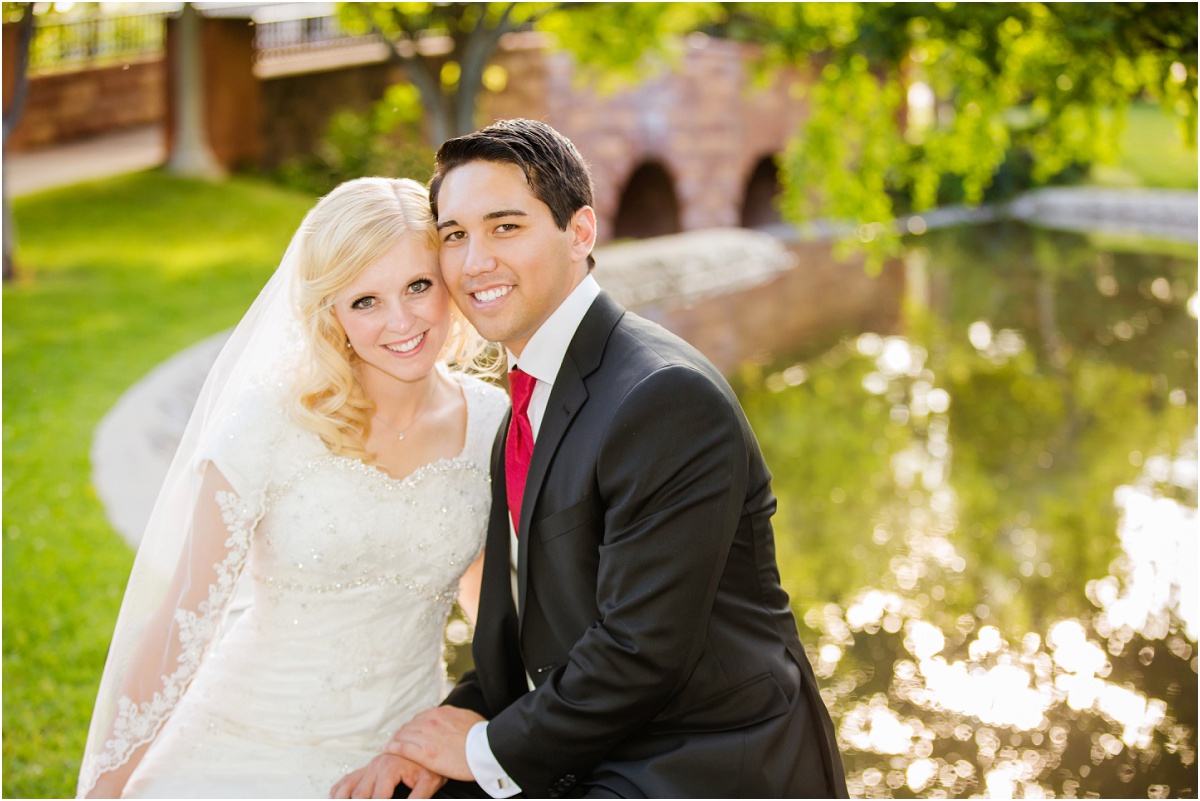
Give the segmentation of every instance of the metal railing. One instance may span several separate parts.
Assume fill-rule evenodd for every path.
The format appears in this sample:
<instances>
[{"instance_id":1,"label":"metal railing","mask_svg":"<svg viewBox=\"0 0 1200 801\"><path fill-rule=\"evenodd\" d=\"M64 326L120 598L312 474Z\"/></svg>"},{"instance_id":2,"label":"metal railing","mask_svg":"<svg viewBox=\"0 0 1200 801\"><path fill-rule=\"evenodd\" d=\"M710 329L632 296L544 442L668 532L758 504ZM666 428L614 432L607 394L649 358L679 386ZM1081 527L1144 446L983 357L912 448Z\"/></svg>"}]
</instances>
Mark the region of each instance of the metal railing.
<instances>
[{"instance_id":1,"label":"metal railing","mask_svg":"<svg viewBox=\"0 0 1200 801\"><path fill-rule=\"evenodd\" d=\"M165 20L179 4L157 4L153 13L90 17L81 19L57 20L38 19L30 54L30 74L40 74L83 70L133 60L148 60L163 57L165 42ZM375 34L351 34L342 28L332 3L285 3L220 7L213 4L200 4L203 13L212 16L245 16L255 27L255 59L259 64L377 44L381 41Z\"/></svg>"},{"instance_id":2,"label":"metal railing","mask_svg":"<svg viewBox=\"0 0 1200 801\"><path fill-rule=\"evenodd\" d=\"M99 16L81 20L46 22L38 21L31 46L29 67L31 74L40 74L88 69L133 60L146 60L163 56L166 12L115 16Z\"/></svg>"},{"instance_id":3,"label":"metal railing","mask_svg":"<svg viewBox=\"0 0 1200 801\"><path fill-rule=\"evenodd\" d=\"M300 15L283 19L260 18L256 22L255 45L257 62L263 63L379 43L378 37L373 34L351 34L343 29L336 14L325 13L311 16Z\"/></svg>"}]
</instances>

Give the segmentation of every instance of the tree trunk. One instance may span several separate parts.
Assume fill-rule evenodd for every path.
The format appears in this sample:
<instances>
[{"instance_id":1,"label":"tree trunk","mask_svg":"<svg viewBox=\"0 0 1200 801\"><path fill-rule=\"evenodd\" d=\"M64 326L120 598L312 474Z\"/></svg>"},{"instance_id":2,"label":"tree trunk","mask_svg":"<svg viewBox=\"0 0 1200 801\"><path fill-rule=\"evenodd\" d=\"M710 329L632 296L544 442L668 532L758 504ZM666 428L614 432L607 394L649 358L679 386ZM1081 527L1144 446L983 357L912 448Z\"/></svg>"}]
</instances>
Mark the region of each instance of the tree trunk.
<instances>
[{"instance_id":1,"label":"tree trunk","mask_svg":"<svg viewBox=\"0 0 1200 801\"><path fill-rule=\"evenodd\" d=\"M28 93L28 62L34 30L34 16L31 3L26 8L18 25L16 71L10 108L4 110L3 119L2 144L3 157L7 160L7 149L10 137L20 121ZM15 243L16 231L12 213L6 174L0 180L0 195L2 199L3 227L2 231L3 251L2 280L9 283L15 275Z\"/></svg>"},{"instance_id":2,"label":"tree trunk","mask_svg":"<svg viewBox=\"0 0 1200 801\"><path fill-rule=\"evenodd\" d=\"M223 177L225 173L209 146L207 135L204 97L202 33L200 16L192 3L184 3L178 24L174 68L171 77L173 94L175 98L174 115L174 137L167 165L168 172L183 176L215 179Z\"/></svg>"},{"instance_id":3,"label":"tree trunk","mask_svg":"<svg viewBox=\"0 0 1200 801\"><path fill-rule=\"evenodd\" d=\"M404 65L408 78L417 88L422 98L428 125L427 131L432 144L435 149L448 138L453 135L453 121L449 117L448 105L442 91L439 77L432 67L415 52L411 58L401 58L400 62Z\"/></svg>"},{"instance_id":4,"label":"tree trunk","mask_svg":"<svg viewBox=\"0 0 1200 801\"><path fill-rule=\"evenodd\" d=\"M489 61L495 52L503 35L513 29L511 15L515 4L509 4L493 28L488 28L481 24L470 32L461 43L458 54L461 71L461 77L453 101L455 117L453 135L458 136L473 132L476 128L475 114L478 96L483 84L483 73Z\"/></svg>"}]
</instances>

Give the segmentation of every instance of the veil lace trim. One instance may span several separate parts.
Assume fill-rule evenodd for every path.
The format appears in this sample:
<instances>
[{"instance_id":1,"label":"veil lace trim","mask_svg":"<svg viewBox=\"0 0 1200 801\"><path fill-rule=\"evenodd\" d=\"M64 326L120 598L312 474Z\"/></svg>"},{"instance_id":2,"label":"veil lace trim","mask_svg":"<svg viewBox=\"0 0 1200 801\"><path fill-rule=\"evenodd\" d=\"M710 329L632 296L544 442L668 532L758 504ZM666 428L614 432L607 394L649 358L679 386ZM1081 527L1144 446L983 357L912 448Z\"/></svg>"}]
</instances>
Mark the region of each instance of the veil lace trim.
<instances>
[{"instance_id":1,"label":"veil lace trim","mask_svg":"<svg viewBox=\"0 0 1200 801\"><path fill-rule=\"evenodd\" d=\"M85 795L93 789L100 775L121 768L138 747L153 740L197 672L206 651L215 640L222 620L236 592L238 580L247 561L254 531L262 514L232 491L217 491L216 500L222 512L222 518L229 535L224 544L228 550L224 559L213 566L218 580L208 586L207 598L199 603L196 611L178 607L174 613L180 647L177 671L163 678L163 688L148 701L138 704L125 695L119 697L110 740L106 740L102 751L84 764L80 779L79 796Z\"/></svg>"}]
</instances>

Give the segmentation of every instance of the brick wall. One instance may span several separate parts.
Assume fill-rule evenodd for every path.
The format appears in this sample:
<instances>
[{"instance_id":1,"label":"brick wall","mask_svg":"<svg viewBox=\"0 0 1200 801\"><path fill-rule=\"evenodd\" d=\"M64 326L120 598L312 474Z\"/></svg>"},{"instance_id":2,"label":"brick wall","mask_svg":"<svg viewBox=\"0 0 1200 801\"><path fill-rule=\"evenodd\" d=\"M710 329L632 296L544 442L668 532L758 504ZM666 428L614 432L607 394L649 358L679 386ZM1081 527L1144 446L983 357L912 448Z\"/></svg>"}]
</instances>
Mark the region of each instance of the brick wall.
<instances>
[{"instance_id":1,"label":"brick wall","mask_svg":"<svg viewBox=\"0 0 1200 801\"><path fill-rule=\"evenodd\" d=\"M28 96L20 121L9 143L10 151L17 152L119 129L159 122L164 118L166 100L164 64L160 59L76 72L31 76ZM4 25L4 102L6 109L10 101L15 60L15 24Z\"/></svg>"},{"instance_id":2,"label":"brick wall","mask_svg":"<svg viewBox=\"0 0 1200 801\"><path fill-rule=\"evenodd\" d=\"M581 85L571 56L549 50L541 34L525 33L506 36L493 61L507 69L506 89L482 100L482 121L519 116L545 120L571 138L591 164L595 183L600 243L612 240L622 196L638 168L650 162L666 173L678 207L679 227L685 231L741 224L742 210L755 166L783 150L806 113L792 91L801 78L785 72L767 87L755 88L752 75L753 47L700 35L690 36L679 64L615 94L602 95ZM206 89L211 107L210 134L215 154L227 165L272 167L293 156L311 152L334 110L347 107L365 109L404 75L401 69L381 62L319 67L255 78L250 28L241 20L206 19ZM19 149L131 125L168 119L164 64L157 62L37 79L14 146Z\"/></svg>"}]
</instances>

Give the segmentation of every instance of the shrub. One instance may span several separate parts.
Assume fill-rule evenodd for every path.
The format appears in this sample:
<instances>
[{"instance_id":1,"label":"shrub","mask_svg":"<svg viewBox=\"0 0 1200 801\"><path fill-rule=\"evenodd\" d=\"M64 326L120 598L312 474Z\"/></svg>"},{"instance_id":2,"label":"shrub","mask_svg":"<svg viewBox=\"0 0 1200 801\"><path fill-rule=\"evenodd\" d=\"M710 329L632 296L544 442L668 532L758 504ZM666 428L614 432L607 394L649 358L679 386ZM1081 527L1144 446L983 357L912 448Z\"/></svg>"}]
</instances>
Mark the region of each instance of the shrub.
<instances>
[{"instance_id":1,"label":"shrub","mask_svg":"<svg viewBox=\"0 0 1200 801\"><path fill-rule=\"evenodd\" d=\"M286 186L321 195L325 194L344 181L363 176L406 177L425 183L431 177L434 151L426 142L422 129L422 113L418 91L410 83L391 86L382 98L366 111L340 110L333 115L322 138L313 154L289 160L276 171L276 178Z\"/></svg>"}]
</instances>

